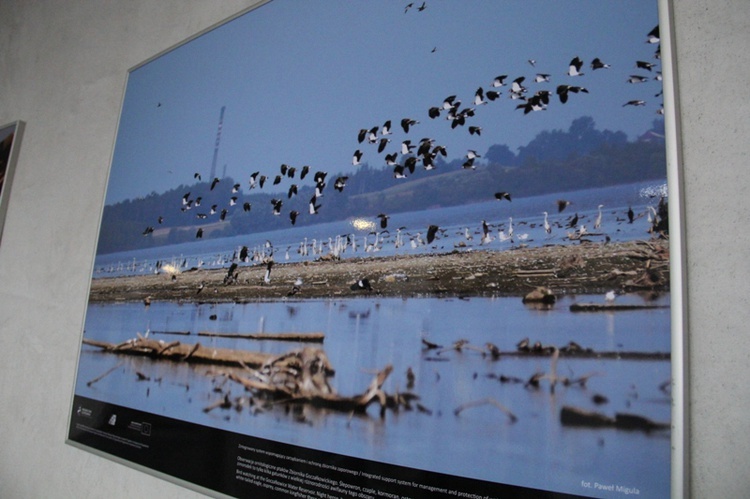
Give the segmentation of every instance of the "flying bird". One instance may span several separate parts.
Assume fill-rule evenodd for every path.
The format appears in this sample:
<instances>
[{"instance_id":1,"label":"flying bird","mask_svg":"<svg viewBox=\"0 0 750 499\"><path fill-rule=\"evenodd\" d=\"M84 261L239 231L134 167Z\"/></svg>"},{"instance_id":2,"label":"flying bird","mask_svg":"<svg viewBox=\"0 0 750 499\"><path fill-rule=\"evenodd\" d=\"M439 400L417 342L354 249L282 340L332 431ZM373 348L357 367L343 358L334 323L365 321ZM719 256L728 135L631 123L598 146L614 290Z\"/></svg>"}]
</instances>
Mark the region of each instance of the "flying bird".
<instances>
[{"instance_id":1,"label":"flying bird","mask_svg":"<svg viewBox=\"0 0 750 499\"><path fill-rule=\"evenodd\" d=\"M273 214L275 215L279 215L281 211L282 205L283 204L282 200L273 199L272 198L271 203L273 206Z\"/></svg>"},{"instance_id":2,"label":"flying bird","mask_svg":"<svg viewBox=\"0 0 750 499\"><path fill-rule=\"evenodd\" d=\"M605 69L609 69L610 65L603 62L598 58L594 58L591 63L591 66L592 70Z\"/></svg>"},{"instance_id":3,"label":"flying bird","mask_svg":"<svg viewBox=\"0 0 750 499\"><path fill-rule=\"evenodd\" d=\"M298 188L296 184L292 184L289 189L288 192L288 199L292 199L290 198L298 193Z\"/></svg>"},{"instance_id":4,"label":"flying bird","mask_svg":"<svg viewBox=\"0 0 750 499\"><path fill-rule=\"evenodd\" d=\"M588 93L588 91L585 87L566 85L559 85L556 90L561 103L566 103L568 99L569 92L577 93L581 92Z\"/></svg>"},{"instance_id":5,"label":"flying bird","mask_svg":"<svg viewBox=\"0 0 750 499\"><path fill-rule=\"evenodd\" d=\"M571 204L571 202L566 200L564 200L560 199L562 200L557 200L558 212L562 212L565 208Z\"/></svg>"},{"instance_id":6,"label":"flying bird","mask_svg":"<svg viewBox=\"0 0 750 499\"><path fill-rule=\"evenodd\" d=\"M427 242L428 244L432 243L435 238L436 234L439 229L440 228L436 225L431 225L428 227L427 236Z\"/></svg>"},{"instance_id":7,"label":"flying bird","mask_svg":"<svg viewBox=\"0 0 750 499\"><path fill-rule=\"evenodd\" d=\"M507 75L499 75L492 80L491 86L497 88L505 85L504 80L509 76Z\"/></svg>"},{"instance_id":8,"label":"flying bird","mask_svg":"<svg viewBox=\"0 0 750 499\"><path fill-rule=\"evenodd\" d=\"M339 176L335 181L334 185L334 189L339 190L337 191L342 192L344 188L349 177L347 176Z\"/></svg>"},{"instance_id":9,"label":"flying bird","mask_svg":"<svg viewBox=\"0 0 750 499\"><path fill-rule=\"evenodd\" d=\"M478 126L471 126L468 128L470 135L476 135L480 136L481 134L482 128Z\"/></svg>"},{"instance_id":10,"label":"flying bird","mask_svg":"<svg viewBox=\"0 0 750 499\"><path fill-rule=\"evenodd\" d=\"M644 69L648 71L652 71L652 69L655 65L656 64L645 61L638 60L637 62L636 60L636 67L640 69Z\"/></svg>"},{"instance_id":11,"label":"flying bird","mask_svg":"<svg viewBox=\"0 0 750 499\"><path fill-rule=\"evenodd\" d=\"M581 69L583 65L583 61L577 56L571 60L569 64L568 75L571 76L579 76L583 75Z\"/></svg>"},{"instance_id":12,"label":"flying bird","mask_svg":"<svg viewBox=\"0 0 750 499\"><path fill-rule=\"evenodd\" d=\"M292 225L295 225L297 217L299 214L299 212L297 211L291 211L289 215L290 220Z\"/></svg>"},{"instance_id":13,"label":"flying bird","mask_svg":"<svg viewBox=\"0 0 750 499\"><path fill-rule=\"evenodd\" d=\"M303 166L303 167L300 174L300 178L302 181L309 172L310 168L310 167L306 165L307 166Z\"/></svg>"},{"instance_id":14,"label":"flying bird","mask_svg":"<svg viewBox=\"0 0 750 499\"><path fill-rule=\"evenodd\" d=\"M405 118L401 120L401 126L405 133L409 133L410 127L415 125L419 123L418 121L410 118Z\"/></svg>"},{"instance_id":15,"label":"flying bird","mask_svg":"<svg viewBox=\"0 0 750 499\"><path fill-rule=\"evenodd\" d=\"M378 153L382 153L387 145L390 141L390 139L385 137L380 139L378 146Z\"/></svg>"},{"instance_id":16,"label":"flying bird","mask_svg":"<svg viewBox=\"0 0 750 499\"><path fill-rule=\"evenodd\" d=\"M636 107L641 106L645 106L646 102L643 100L631 100L627 102L621 107L629 106L633 106Z\"/></svg>"},{"instance_id":17,"label":"flying bird","mask_svg":"<svg viewBox=\"0 0 750 499\"><path fill-rule=\"evenodd\" d=\"M246 213L247 212L251 211L251 203L247 202L246 201L243 205L243 209Z\"/></svg>"},{"instance_id":18,"label":"flying bird","mask_svg":"<svg viewBox=\"0 0 750 499\"><path fill-rule=\"evenodd\" d=\"M659 25L658 25L652 29L647 36L647 38L646 42L651 44L655 44L660 42L660 38Z\"/></svg>"},{"instance_id":19,"label":"flying bird","mask_svg":"<svg viewBox=\"0 0 750 499\"><path fill-rule=\"evenodd\" d=\"M214 178L211 184L210 189L212 191L219 182L220 181L218 177Z\"/></svg>"},{"instance_id":20,"label":"flying bird","mask_svg":"<svg viewBox=\"0 0 750 499\"><path fill-rule=\"evenodd\" d=\"M278 175L274 178L273 185L276 185L280 183L282 179L282 176L280 175Z\"/></svg>"},{"instance_id":21,"label":"flying bird","mask_svg":"<svg viewBox=\"0 0 750 499\"><path fill-rule=\"evenodd\" d=\"M638 75L630 75L628 79L627 78L627 82L633 84L638 83L642 83L648 81L648 77L646 77Z\"/></svg>"},{"instance_id":22,"label":"flying bird","mask_svg":"<svg viewBox=\"0 0 750 499\"><path fill-rule=\"evenodd\" d=\"M378 215L377 214L377 218L380 218L380 225L381 229L386 229L387 227L388 219L391 218L387 215L382 213Z\"/></svg>"},{"instance_id":23,"label":"flying bird","mask_svg":"<svg viewBox=\"0 0 750 499\"><path fill-rule=\"evenodd\" d=\"M500 201L504 200L502 199L508 199L506 200L511 201L511 194L507 192L502 192L502 191L494 194L495 198Z\"/></svg>"},{"instance_id":24,"label":"flying bird","mask_svg":"<svg viewBox=\"0 0 750 499\"><path fill-rule=\"evenodd\" d=\"M257 178L259 174L259 172L255 171L250 177L250 189L251 189L255 188L257 180Z\"/></svg>"},{"instance_id":25,"label":"flying bird","mask_svg":"<svg viewBox=\"0 0 750 499\"><path fill-rule=\"evenodd\" d=\"M199 228L196 233L196 238L202 238L203 236L203 228Z\"/></svg>"},{"instance_id":26,"label":"flying bird","mask_svg":"<svg viewBox=\"0 0 750 499\"><path fill-rule=\"evenodd\" d=\"M201 177L200 173L196 172L195 174L194 172L194 179L198 179L196 180L201 181Z\"/></svg>"},{"instance_id":27,"label":"flying bird","mask_svg":"<svg viewBox=\"0 0 750 499\"><path fill-rule=\"evenodd\" d=\"M321 206L316 204L317 198L314 194L309 202L309 214L312 215L317 214Z\"/></svg>"}]
</instances>

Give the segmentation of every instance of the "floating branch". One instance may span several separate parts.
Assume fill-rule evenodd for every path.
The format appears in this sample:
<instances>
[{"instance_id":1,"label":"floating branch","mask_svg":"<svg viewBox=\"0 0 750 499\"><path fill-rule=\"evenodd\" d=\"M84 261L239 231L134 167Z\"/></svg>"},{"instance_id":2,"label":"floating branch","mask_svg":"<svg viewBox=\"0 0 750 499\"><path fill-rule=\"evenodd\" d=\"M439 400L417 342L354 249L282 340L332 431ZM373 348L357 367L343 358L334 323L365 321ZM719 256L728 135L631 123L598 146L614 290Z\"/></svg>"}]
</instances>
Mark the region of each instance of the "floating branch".
<instances>
[{"instance_id":1,"label":"floating branch","mask_svg":"<svg viewBox=\"0 0 750 499\"><path fill-rule=\"evenodd\" d=\"M517 421L515 414L499 402L493 398L486 398L479 400L470 402L463 404L454 410L454 414L457 416L466 409L476 407L487 405L492 405L496 407L500 410L507 415L511 423L513 423Z\"/></svg>"},{"instance_id":2,"label":"floating branch","mask_svg":"<svg viewBox=\"0 0 750 499\"><path fill-rule=\"evenodd\" d=\"M249 334L233 333L218 333L203 331L196 333L199 336L241 339L262 340L287 341L294 342L306 342L323 343L326 334L317 332L313 333L253 333Z\"/></svg>"},{"instance_id":3,"label":"floating branch","mask_svg":"<svg viewBox=\"0 0 750 499\"><path fill-rule=\"evenodd\" d=\"M617 413L614 418L601 413L586 410L570 406L565 406L561 409L560 418L563 426L583 426L593 428L612 427L620 429L649 431L656 430L665 430L670 428L670 423L656 422L645 417L638 415L623 413Z\"/></svg>"}]
</instances>

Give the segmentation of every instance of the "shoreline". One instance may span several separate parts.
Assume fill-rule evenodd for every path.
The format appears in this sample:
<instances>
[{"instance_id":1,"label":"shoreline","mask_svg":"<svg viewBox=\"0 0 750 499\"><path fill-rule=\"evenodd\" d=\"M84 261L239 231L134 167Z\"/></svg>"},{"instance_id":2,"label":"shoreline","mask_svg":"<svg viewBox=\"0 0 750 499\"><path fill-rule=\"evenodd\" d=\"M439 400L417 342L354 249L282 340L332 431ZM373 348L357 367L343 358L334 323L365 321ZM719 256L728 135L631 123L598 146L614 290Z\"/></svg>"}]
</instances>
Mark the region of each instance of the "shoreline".
<instances>
[{"instance_id":1,"label":"shoreline","mask_svg":"<svg viewBox=\"0 0 750 499\"><path fill-rule=\"evenodd\" d=\"M631 241L620 243L598 243L582 241L576 244L496 250L453 251L449 253L319 260L293 263L274 263L269 284L263 283L266 264L242 264L237 267L235 280L230 285L224 282L228 269L193 269L177 274L174 279L168 274L99 278L92 280L88 301L95 303L141 301L148 303L155 301L206 302L238 302L300 300L318 298L347 298L363 296L401 297L436 296L523 296L538 287L547 287L555 294L602 294L609 290L624 292L646 291L655 292L669 292L669 249L668 240ZM368 279L372 290L351 288L359 279ZM300 278L303 284L294 292L294 283Z\"/></svg>"}]
</instances>

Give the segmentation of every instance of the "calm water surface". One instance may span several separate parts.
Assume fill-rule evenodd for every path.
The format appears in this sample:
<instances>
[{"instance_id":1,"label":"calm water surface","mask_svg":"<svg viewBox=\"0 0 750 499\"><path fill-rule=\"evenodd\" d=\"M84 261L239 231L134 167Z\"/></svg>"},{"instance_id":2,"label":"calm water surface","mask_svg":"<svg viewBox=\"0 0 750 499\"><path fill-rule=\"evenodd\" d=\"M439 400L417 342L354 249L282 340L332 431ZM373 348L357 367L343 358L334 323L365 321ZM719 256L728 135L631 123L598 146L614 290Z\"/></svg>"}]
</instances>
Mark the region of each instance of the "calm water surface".
<instances>
[{"instance_id":1,"label":"calm water surface","mask_svg":"<svg viewBox=\"0 0 750 499\"><path fill-rule=\"evenodd\" d=\"M526 337L560 347L571 341L596 350L670 352L670 312L668 308L610 313L569 313L568 306L575 301L602 302L601 296L564 296L549 312L526 308L518 298L437 299L433 298L373 298L204 305L154 302L148 309L139 304L90 304L85 323L84 337L118 343L150 330L156 339L278 353L303 346L291 343L161 335L153 331L271 332L325 332L323 347L337 373L331 383L341 396L363 393L374 373L390 363L395 367L384 387L389 393L406 390L406 371L410 366L416 375L414 391L430 413L415 411L388 412L383 420L374 406L365 417L305 408L303 423L282 408L256 413L217 409L206 413L202 410L218 400L208 366L183 365L102 354L84 345L80 359L76 393L87 397L244 434L349 455L450 474L586 495L580 480L638 488L642 497L664 497L669 495L670 449L669 432L642 433L611 429L577 429L560 426L560 407L570 405L611 415L626 411L664 422L670 421L670 398L659 386L670 379L669 361L559 360L557 374L572 377L593 374L585 387L558 387L552 395L545 381L538 390L496 380L499 374L527 379L536 372L550 372L550 359L505 357L496 362L472 349L436 353L423 351L421 338L447 346L462 338L479 347L490 341L503 350L515 350L516 343ZM496 407L489 405L467 409L457 416L453 412L464 403L492 397L512 411L519 418L514 424ZM118 364L118 368L89 388L85 384ZM594 393L606 396L610 402L597 407L591 400ZM645 298L634 295L618 297L621 302L643 303ZM669 305L668 294L649 303ZM149 381L137 381L136 370L150 377ZM244 395L239 386L233 386L232 396Z\"/></svg>"}]
</instances>

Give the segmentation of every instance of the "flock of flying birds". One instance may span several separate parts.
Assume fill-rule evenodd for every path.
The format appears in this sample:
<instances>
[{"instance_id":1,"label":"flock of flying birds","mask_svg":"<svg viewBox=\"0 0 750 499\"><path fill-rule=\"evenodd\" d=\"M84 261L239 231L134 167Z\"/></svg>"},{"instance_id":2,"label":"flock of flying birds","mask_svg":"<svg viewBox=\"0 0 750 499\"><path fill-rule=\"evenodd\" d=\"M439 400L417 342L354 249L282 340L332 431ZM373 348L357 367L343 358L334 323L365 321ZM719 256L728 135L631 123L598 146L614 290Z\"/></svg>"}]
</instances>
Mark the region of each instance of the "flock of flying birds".
<instances>
[{"instance_id":1,"label":"flock of flying birds","mask_svg":"<svg viewBox=\"0 0 750 499\"><path fill-rule=\"evenodd\" d=\"M587 94L590 90L580 85L560 84L554 89L544 88L534 91L533 86L542 87L554 79L550 74L537 73L532 79L521 76L512 79L506 74L500 74L490 82L487 88L478 87L467 106L455 95L450 95L441 102L427 109L426 120L445 120L451 129L466 129L470 135L482 135L482 127L472 124L472 120L480 108L491 105L503 98L503 91L507 89L506 98L516 102L515 109L527 114L546 110L554 100L553 91L562 106L577 94ZM426 172L436 169L438 156L447 157L447 148L428 136L420 139L403 138L394 150L388 150L395 137L394 132L403 132L405 138L421 124L418 119L407 117L398 120L388 120L380 125L361 128L356 135L358 147L352 155L351 164L356 167L361 164L367 153L384 154L383 160L392 170L394 179L401 179L416 173L419 166ZM300 183L311 173L315 191L308 202L307 216L316 216L322 207L321 199L328 184L328 173L321 170L313 172L308 164L299 168L282 163L277 174L271 178L256 171L249 176L249 190L262 189L267 185L277 186L287 181L286 200L298 195ZM193 196L190 191L182 197L180 211L195 213L198 220L208 220L213 217L223 222L234 206L240 204L245 213L253 209L250 202L240 200L240 184L234 184L225 205L214 204L209 207L202 207L203 196ZM662 79L656 63L638 60L634 66L655 76L632 75L626 80L630 85ZM567 77L578 79L583 76L585 63L579 56L571 58L567 71ZM283 192L270 201L269 215L281 216L285 199ZM467 150L461 169L472 170L476 168L475 159L482 157L474 150ZM597 57L588 62L591 71L609 70L610 66ZM347 184L348 176L340 175L333 180L333 188L341 194ZM431 244L441 229L436 225L430 225L426 232L426 243ZM659 25L647 34L646 43L659 44ZM287 214L290 225L295 225L301 213L291 209ZM385 230L390 216L382 213L377 216L381 230ZM495 199L511 201L511 193L500 191L495 193ZM413 7L419 12L427 8L424 2L416 8L412 2L406 6L405 13ZM643 100L629 100L623 106L645 106ZM483 220L483 240L489 240L488 224ZM208 188L212 191L222 180L214 177ZM551 228L545 211L544 229L549 235ZM561 213L569 203L561 200L557 206ZM204 228L199 226L194 237L203 238ZM142 233L147 236L155 231L153 226L148 226ZM574 228L578 218L577 214L568 226ZM512 238L512 227L510 235L499 234L499 238ZM194 179L201 182L200 173L194 173ZM657 48L654 58L659 59L661 51ZM529 64L536 68L536 60L529 59ZM165 220L160 216L157 223L161 223ZM663 113L662 107L656 113Z\"/></svg>"}]
</instances>

